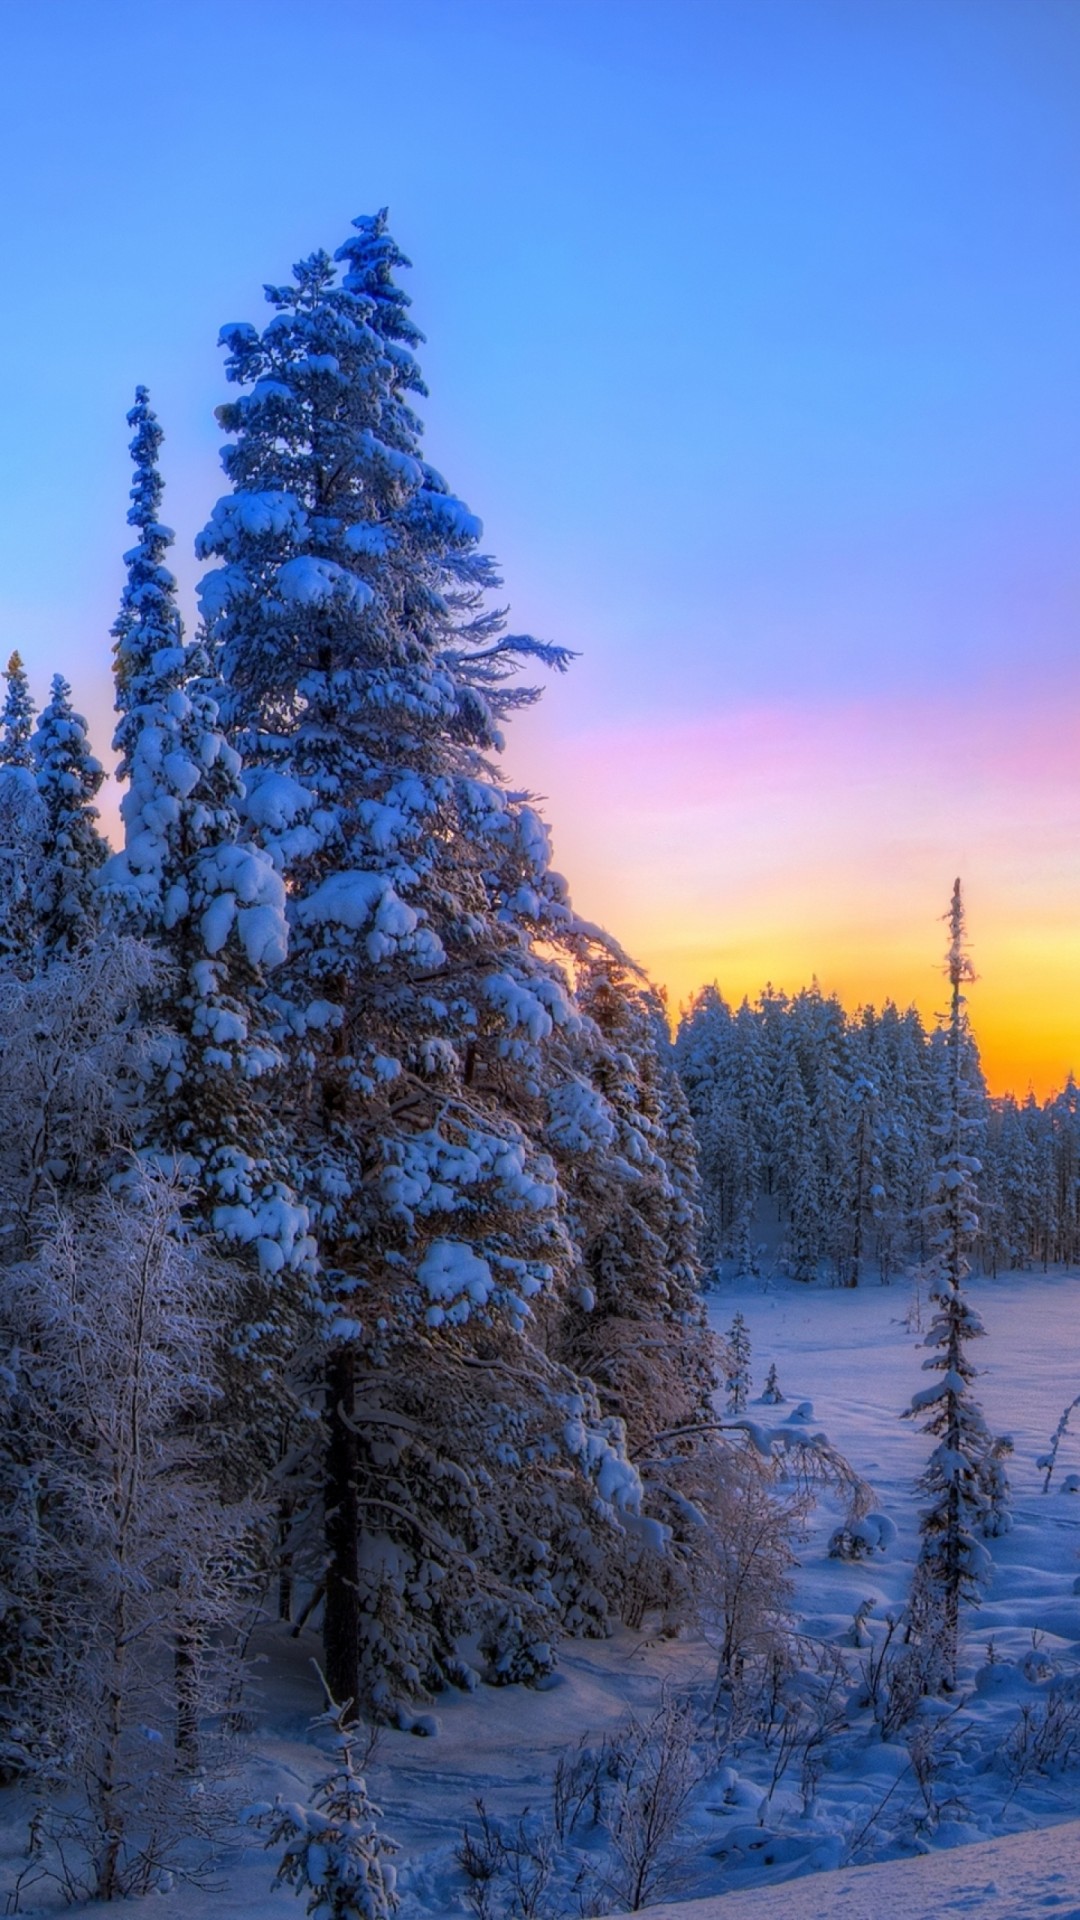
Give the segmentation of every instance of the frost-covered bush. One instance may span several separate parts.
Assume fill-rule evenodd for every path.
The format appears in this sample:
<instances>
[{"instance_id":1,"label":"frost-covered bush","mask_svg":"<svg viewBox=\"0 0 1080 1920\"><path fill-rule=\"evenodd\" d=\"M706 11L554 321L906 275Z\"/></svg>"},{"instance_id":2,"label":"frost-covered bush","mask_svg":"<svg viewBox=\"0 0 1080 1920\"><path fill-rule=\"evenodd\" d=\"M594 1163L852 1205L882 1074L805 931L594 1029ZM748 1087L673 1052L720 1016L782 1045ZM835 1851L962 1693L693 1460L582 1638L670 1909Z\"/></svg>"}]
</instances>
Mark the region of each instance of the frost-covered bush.
<instances>
[{"instance_id":1,"label":"frost-covered bush","mask_svg":"<svg viewBox=\"0 0 1080 1920\"><path fill-rule=\"evenodd\" d=\"M713 1711L726 1711L735 1698L759 1686L763 1672L776 1657L784 1658L791 1632L792 1569L796 1563L793 1535L806 1506L800 1500L779 1501L772 1474L752 1455L735 1454L725 1464L716 1497L711 1534L712 1585L701 1597L706 1632L717 1656Z\"/></svg>"},{"instance_id":2,"label":"frost-covered bush","mask_svg":"<svg viewBox=\"0 0 1080 1920\"><path fill-rule=\"evenodd\" d=\"M465 1825L455 1856L466 1878L465 1900L478 1920L562 1920L566 1914L642 1908L678 1888L687 1853L682 1830L691 1798L708 1770L708 1759L690 1703L669 1697L652 1714L627 1716L594 1747L584 1743L558 1760L553 1777L551 1813L529 1809L515 1822L495 1819L478 1800L475 1819Z\"/></svg>"},{"instance_id":3,"label":"frost-covered bush","mask_svg":"<svg viewBox=\"0 0 1080 1920\"><path fill-rule=\"evenodd\" d=\"M227 1307L224 1276L179 1235L180 1191L133 1167L121 1190L81 1198L57 1209L34 1256L0 1274L0 1315L10 1344L3 1376L3 1477L18 1487L18 1503L4 1530L6 1573L23 1542L38 1612L17 1708L25 1764L49 1809L45 1825L65 1882L103 1899L148 1889L171 1865L182 1865L187 1842L209 1800L192 1802L190 1771L213 1768L223 1710L240 1676L231 1648L245 1603L243 1547L254 1517L249 1507L227 1506L216 1490L219 1454L212 1416L219 1392L215 1372ZM25 1572L15 1557L15 1582L24 1587Z\"/></svg>"},{"instance_id":4,"label":"frost-covered bush","mask_svg":"<svg viewBox=\"0 0 1080 1920\"><path fill-rule=\"evenodd\" d=\"M896 1539L897 1530L894 1522L886 1514L870 1511L851 1515L830 1537L827 1554L832 1558L848 1561L868 1560L878 1553L885 1553Z\"/></svg>"},{"instance_id":5,"label":"frost-covered bush","mask_svg":"<svg viewBox=\"0 0 1080 1920\"><path fill-rule=\"evenodd\" d=\"M104 931L91 947L25 979L12 974L0 975L0 1240L6 1260L20 1256L35 1242L39 1211L71 1193L98 1188L114 1154L131 1147L133 1119L131 1091L138 1083L153 1035L141 1020L139 1007L163 965L142 942Z\"/></svg>"}]
</instances>

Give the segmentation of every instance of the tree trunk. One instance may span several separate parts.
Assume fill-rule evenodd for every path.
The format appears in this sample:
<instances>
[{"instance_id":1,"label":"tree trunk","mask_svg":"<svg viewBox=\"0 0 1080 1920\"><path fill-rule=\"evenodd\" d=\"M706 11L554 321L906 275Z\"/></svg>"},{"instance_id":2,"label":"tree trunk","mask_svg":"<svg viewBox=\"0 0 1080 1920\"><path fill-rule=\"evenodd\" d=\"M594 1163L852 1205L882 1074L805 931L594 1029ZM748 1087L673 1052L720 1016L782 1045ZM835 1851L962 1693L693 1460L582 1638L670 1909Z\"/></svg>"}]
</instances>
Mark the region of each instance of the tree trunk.
<instances>
[{"instance_id":1,"label":"tree trunk","mask_svg":"<svg viewBox=\"0 0 1080 1920\"><path fill-rule=\"evenodd\" d=\"M292 1519L290 1504L287 1500L281 1500L278 1509L278 1619L286 1623L291 1623L292 1618L294 1591L293 1557L289 1547Z\"/></svg>"},{"instance_id":2,"label":"tree trunk","mask_svg":"<svg viewBox=\"0 0 1080 1920\"><path fill-rule=\"evenodd\" d=\"M358 1489L359 1457L355 1423L355 1357L350 1345L334 1351L327 1366L327 1435L325 1494L325 1540L327 1552L323 1636L325 1682L336 1705L348 1709L347 1718L356 1719L359 1708L359 1607L358 1582L359 1516Z\"/></svg>"},{"instance_id":3,"label":"tree trunk","mask_svg":"<svg viewBox=\"0 0 1080 1920\"><path fill-rule=\"evenodd\" d=\"M199 1765L199 1706L200 1686L199 1633L196 1624L187 1620L178 1629L174 1647L175 1725L175 1746L179 1766L193 1772Z\"/></svg>"}]
</instances>

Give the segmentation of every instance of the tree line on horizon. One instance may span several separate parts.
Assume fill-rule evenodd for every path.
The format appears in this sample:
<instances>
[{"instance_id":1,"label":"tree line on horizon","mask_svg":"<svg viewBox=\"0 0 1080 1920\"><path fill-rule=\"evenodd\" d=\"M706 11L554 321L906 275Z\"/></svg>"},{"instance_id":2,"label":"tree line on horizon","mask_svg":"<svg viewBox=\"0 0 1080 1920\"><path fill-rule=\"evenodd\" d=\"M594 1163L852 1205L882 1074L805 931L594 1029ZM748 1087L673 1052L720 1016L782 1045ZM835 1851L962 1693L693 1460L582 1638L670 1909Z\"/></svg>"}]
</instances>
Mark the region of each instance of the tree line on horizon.
<instances>
[{"instance_id":1,"label":"tree line on horizon","mask_svg":"<svg viewBox=\"0 0 1080 1920\"><path fill-rule=\"evenodd\" d=\"M707 1270L757 1271L766 1256L759 1234L768 1226L771 1259L800 1281L822 1276L843 1287L874 1279L887 1282L927 1258L927 1202L940 1147L936 1126L947 1040L944 1020L928 1029L914 1007L865 1005L851 1012L815 984L791 996L768 987L733 1010L714 984L699 991L682 1012L675 1037L675 1061L694 1118L704 1218L703 1255ZM986 1273L1080 1263L1080 1091L1070 1073L1062 1089L1043 1101L988 1094L973 1035L968 1050L979 1228L972 1252Z\"/></svg>"}]
</instances>

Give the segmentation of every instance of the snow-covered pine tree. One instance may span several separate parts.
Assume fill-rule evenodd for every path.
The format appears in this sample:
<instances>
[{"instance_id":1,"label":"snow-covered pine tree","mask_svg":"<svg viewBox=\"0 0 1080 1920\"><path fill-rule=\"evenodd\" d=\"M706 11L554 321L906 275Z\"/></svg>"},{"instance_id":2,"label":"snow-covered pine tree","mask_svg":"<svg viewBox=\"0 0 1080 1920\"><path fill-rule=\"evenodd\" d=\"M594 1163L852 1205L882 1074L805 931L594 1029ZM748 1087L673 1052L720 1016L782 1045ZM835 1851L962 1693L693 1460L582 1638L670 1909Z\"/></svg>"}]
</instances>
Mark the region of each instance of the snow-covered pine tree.
<instances>
[{"instance_id":1,"label":"snow-covered pine tree","mask_svg":"<svg viewBox=\"0 0 1080 1920\"><path fill-rule=\"evenodd\" d=\"M21 767L30 771L33 765L30 743L35 711L23 662L17 651L12 653L3 674L6 685L5 701L0 717L0 766Z\"/></svg>"},{"instance_id":2,"label":"snow-covered pine tree","mask_svg":"<svg viewBox=\"0 0 1080 1920\"><path fill-rule=\"evenodd\" d=\"M737 1310L727 1336L728 1359L725 1369L725 1383L728 1412L739 1415L745 1412L751 1381L750 1369L751 1347L749 1332L742 1312Z\"/></svg>"},{"instance_id":3,"label":"snow-covered pine tree","mask_svg":"<svg viewBox=\"0 0 1080 1920\"><path fill-rule=\"evenodd\" d=\"M578 979L578 1004L592 1026L583 1037L580 1059L609 1130L604 1144L562 1131L562 1102L549 1137L560 1160L580 1270L574 1305L568 1310L560 1333L561 1349L572 1365L596 1383L604 1406L624 1422L636 1448L661 1427L685 1422L707 1410L715 1378L715 1354L708 1339L700 1295L700 1219L689 1115L673 1066L664 1010L657 994L610 954L585 963Z\"/></svg>"},{"instance_id":4,"label":"snow-covered pine tree","mask_svg":"<svg viewBox=\"0 0 1080 1920\"><path fill-rule=\"evenodd\" d=\"M6 696L0 720L0 965L25 975L34 965L35 933L32 894L33 881L39 865L42 811L33 776L30 743L35 712L21 658L14 652L4 673Z\"/></svg>"},{"instance_id":5,"label":"snow-covered pine tree","mask_svg":"<svg viewBox=\"0 0 1080 1920\"><path fill-rule=\"evenodd\" d=\"M790 1519L776 1503L760 1464L727 1439L713 1401L721 1355L703 1325L696 1255L699 1222L689 1120L677 1082L662 1008L640 977L608 955L581 967L579 999L594 1028L580 1037L579 1064L587 1084L574 1103L565 1088L555 1110L571 1231L581 1259L580 1282L556 1328L561 1350L597 1383L602 1405L626 1423L631 1457L641 1470L646 1512L669 1532L664 1553L646 1540L632 1541L625 1557L623 1617L636 1626L651 1607L670 1623L722 1616L728 1667L777 1645Z\"/></svg>"},{"instance_id":6,"label":"snow-covered pine tree","mask_svg":"<svg viewBox=\"0 0 1080 1920\"><path fill-rule=\"evenodd\" d=\"M849 1242L843 1277L845 1284L856 1287L861 1279L867 1251L868 1230L876 1224L884 1194L881 1178L881 1125L880 1098L876 1082L864 1072L857 1072L849 1087L847 1122L845 1133L845 1184L850 1212L848 1222Z\"/></svg>"},{"instance_id":7,"label":"snow-covered pine tree","mask_svg":"<svg viewBox=\"0 0 1080 1920\"><path fill-rule=\"evenodd\" d=\"M293 283L267 291L275 315L261 334L249 324L225 327L229 378L246 390L218 414L234 441L222 458L233 489L216 507L198 550L221 562L202 580L201 604L227 692L225 716L244 755L248 830L275 860L289 888L290 958L275 982L281 1031L292 1051L294 1132L319 1245L327 1332L325 1668L334 1698L352 1702L379 1683L403 1691L439 1682L451 1620L440 1614L457 1548L451 1490L470 1481L454 1454L454 1410L440 1394L425 1431L414 1394L445 1351L469 1344L468 1327L522 1335L522 1380L532 1365L524 1332L532 1305L571 1263L551 1162L526 1123L543 1090L542 1051L552 1031L577 1019L564 980L534 943L572 930L563 884L549 871L546 835L533 810L507 793L493 769L504 717L533 695L510 682L524 660L562 666L565 654L503 629L483 598L497 576L478 546L480 525L423 458L410 396L424 391L413 350L420 338L392 274L405 263L380 216L358 220L336 263L321 252L298 264ZM426 1512L418 1474L399 1477L418 1425L429 1448L442 1511ZM595 1480L613 1445L587 1440L581 1417L560 1430L582 1434L578 1460Z\"/></svg>"},{"instance_id":8,"label":"snow-covered pine tree","mask_svg":"<svg viewBox=\"0 0 1080 1920\"><path fill-rule=\"evenodd\" d=\"M702 1252L708 1272L719 1267L735 1210L733 1179L735 1154L732 1141L733 1125L726 1096L731 1081L734 1038L731 1012L714 983L695 996L681 1017L675 1044L675 1060L692 1119L697 1148L704 1225Z\"/></svg>"},{"instance_id":9,"label":"snow-covered pine tree","mask_svg":"<svg viewBox=\"0 0 1080 1920\"><path fill-rule=\"evenodd\" d=\"M793 1277L804 1282L816 1275L825 1235L820 1212L819 1172L811 1116L796 1048L789 1029L781 1052L774 1132L775 1183L782 1217L786 1216L783 1244L786 1262Z\"/></svg>"},{"instance_id":10,"label":"snow-covered pine tree","mask_svg":"<svg viewBox=\"0 0 1080 1920\"><path fill-rule=\"evenodd\" d=\"M129 416L135 476L128 518L141 537L126 557L128 576L114 632L118 721L114 742L127 786L121 805L125 845L103 870L102 883L126 924L166 955L173 973L160 979L144 1018L161 1032L145 1097L141 1147L200 1188L211 1227L223 1246L247 1248L268 1278L310 1264L306 1214L289 1186L286 1144L264 1090L282 1062L262 1017L264 974L285 958L287 939L284 884L267 855L239 837L240 761L220 727L205 647L185 644L172 576L163 561L173 535L158 519L163 487L156 460L163 435L142 386Z\"/></svg>"},{"instance_id":11,"label":"snow-covered pine tree","mask_svg":"<svg viewBox=\"0 0 1080 1920\"><path fill-rule=\"evenodd\" d=\"M737 1155L737 1201L729 1242L739 1275L757 1274L758 1270L754 1232L756 1208L771 1165L763 1148L771 1129L772 1103L760 1027L748 1000L744 999L734 1018L731 1099Z\"/></svg>"},{"instance_id":12,"label":"snow-covered pine tree","mask_svg":"<svg viewBox=\"0 0 1080 1920\"><path fill-rule=\"evenodd\" d=\"M33 882L31 894L39 961L46 964L58 954L72 952L95 936L98 918L97 875L109 851L97 828L98 811L93 802L104 778L102 766L90 750L85 719L71 708L71 688L61 675L53 677L49 703L41 710L29 747L43 811L39 867Z\"/></svg>"},{"instance_id":13,"label":"snow-covered pine tree","mask_svg":"<svg viewBox=\"0 0 1080 1920\"><path fill-rule=\"evenodd\" d=\"M165 563L173 533L159 520L163 488L157 460L163 436L143 386L129 415L134 476L128 520L140 537L126 557L127 580L113 633L118 721L114 741L127 787L121 803L125 845L102 871L104 897L118 923L148 941L162 960L142 998L141 1018L155 1038L135 1094L138 1150L149 1164L180 1172L193 1207L224 1252L242 1257L246 1279L235 1289L228 1402L220 1417L229 1434L221 1455L228 1482L249 1488L277 1476L277 1532L283 1603L288 1606L292 1519L301 1491L280 1472L300 1430L310 1451L311 1427L296 1407L298 1365L305 1338L303 1298L313 1260L306 1213L291 1180L289 1133L283 1115L282 1052L266 1017L266 975L283 961L287 945L284 885L268 856L241 835L239 813L244 791L239 757L221 730L208 652L201 643L185 644L173 577Z\"/></svg>"},{"instance_id":14,"label":"snow-covered pine tree","mask_svg":"<svg viewBox=\"0 0 1080 1920\"><path fill-rule=\"evenodd\" d=\"M986 1331L962 1289L970 1267L968 1255L978 1230L976 1182L980 1164L970 1150L976 1126L971 1051L964 986L975 978L967 947L961 884L956 880L947 917L950 937L944 972L950 984L950 1004L941 1055L940 1107L936 1129L939 1151L928 1222L936 1311L925 1344L933 1351L923 1367L937 1376L933 1385L915 1394L907 1414L926 1416L923 1427L938 1442L918 1485L931 1502L920 1515L920 1552L914 1590L913 1623L916 1635L934 1650L940 1669L927 1679L948 1690L956 1684L961 1603L977 1603L988 1571L987 1554L976 1535L999 1530L1006 1505L1000 1447L995 1444L971 1388L977 1372L968 1355L969 1343Z\"/></svg>"}]
</instances>

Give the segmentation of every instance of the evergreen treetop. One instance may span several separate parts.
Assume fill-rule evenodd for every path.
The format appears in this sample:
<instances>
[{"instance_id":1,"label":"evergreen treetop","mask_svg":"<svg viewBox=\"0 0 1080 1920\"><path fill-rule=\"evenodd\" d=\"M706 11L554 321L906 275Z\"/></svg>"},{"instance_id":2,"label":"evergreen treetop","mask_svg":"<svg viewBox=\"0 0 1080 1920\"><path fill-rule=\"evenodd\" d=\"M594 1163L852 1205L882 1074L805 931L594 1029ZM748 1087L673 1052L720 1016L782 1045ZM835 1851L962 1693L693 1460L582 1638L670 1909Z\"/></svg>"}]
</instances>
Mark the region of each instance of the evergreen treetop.
<instances>
[{"instance_id":1,"label":"evergreen treetop","mask_svg":"<svg viewBox=\"0 0 1080 1920\"><path fill-rule=\"evenodd\" d=\"M136 472L129 518L143 536L127 556L128 578L116 627L117 745L128 784L121 803L125 846L106 865L102 882L129 926L165 950L175 973L160 983L147 1019L160 1024L143 1143L147 1150L178 1162L189 1179L200 1184L214 1229L223 1240L250 1246L265 1273L308 1263L307 1216L290 1191L286 1165L269 1166L265 1149L278 1133L255 1089L283 1063L263 1020L261 989L265 972L284 961L287 945L284 884L265 852L240 837L241 762L219 724L210 663L202 642L185 645L172 576L163 562L173 534L157 520L163 488L156 462L163 435L142 386L127 420L137 429L130 445Z\"/></svg>"},{"instance_id":2,"label":"evergreen treetop","mask_svg":"<svg viewBox=\"0 0 1080 1920\"><path fill-rule=\"evenodd\" d=\"M105 776L99 761L91 754L85 718L73 710L69 683L59 674L53 678L49 703L41 710L31 744L36 783L43 805L41 863L33 885L33 904L41 950L46 958L76 949L92 937L97 923L97 876L108 850L97 829L98 811L93 802Z\"/></svg>"},{"instance_id":3,"label":"evergreen treetop","mask_svg":"<svg viewBox=\"0 0 1080 1920\"><path fill-rule=\"evenodd\" d=\"M16 651L11 654L3 676L6 683L6 696L0 719L0 765L32 769L33 762L30 744L35 710L26 674L20 654Z\"/></svg>"}]
</instances>

